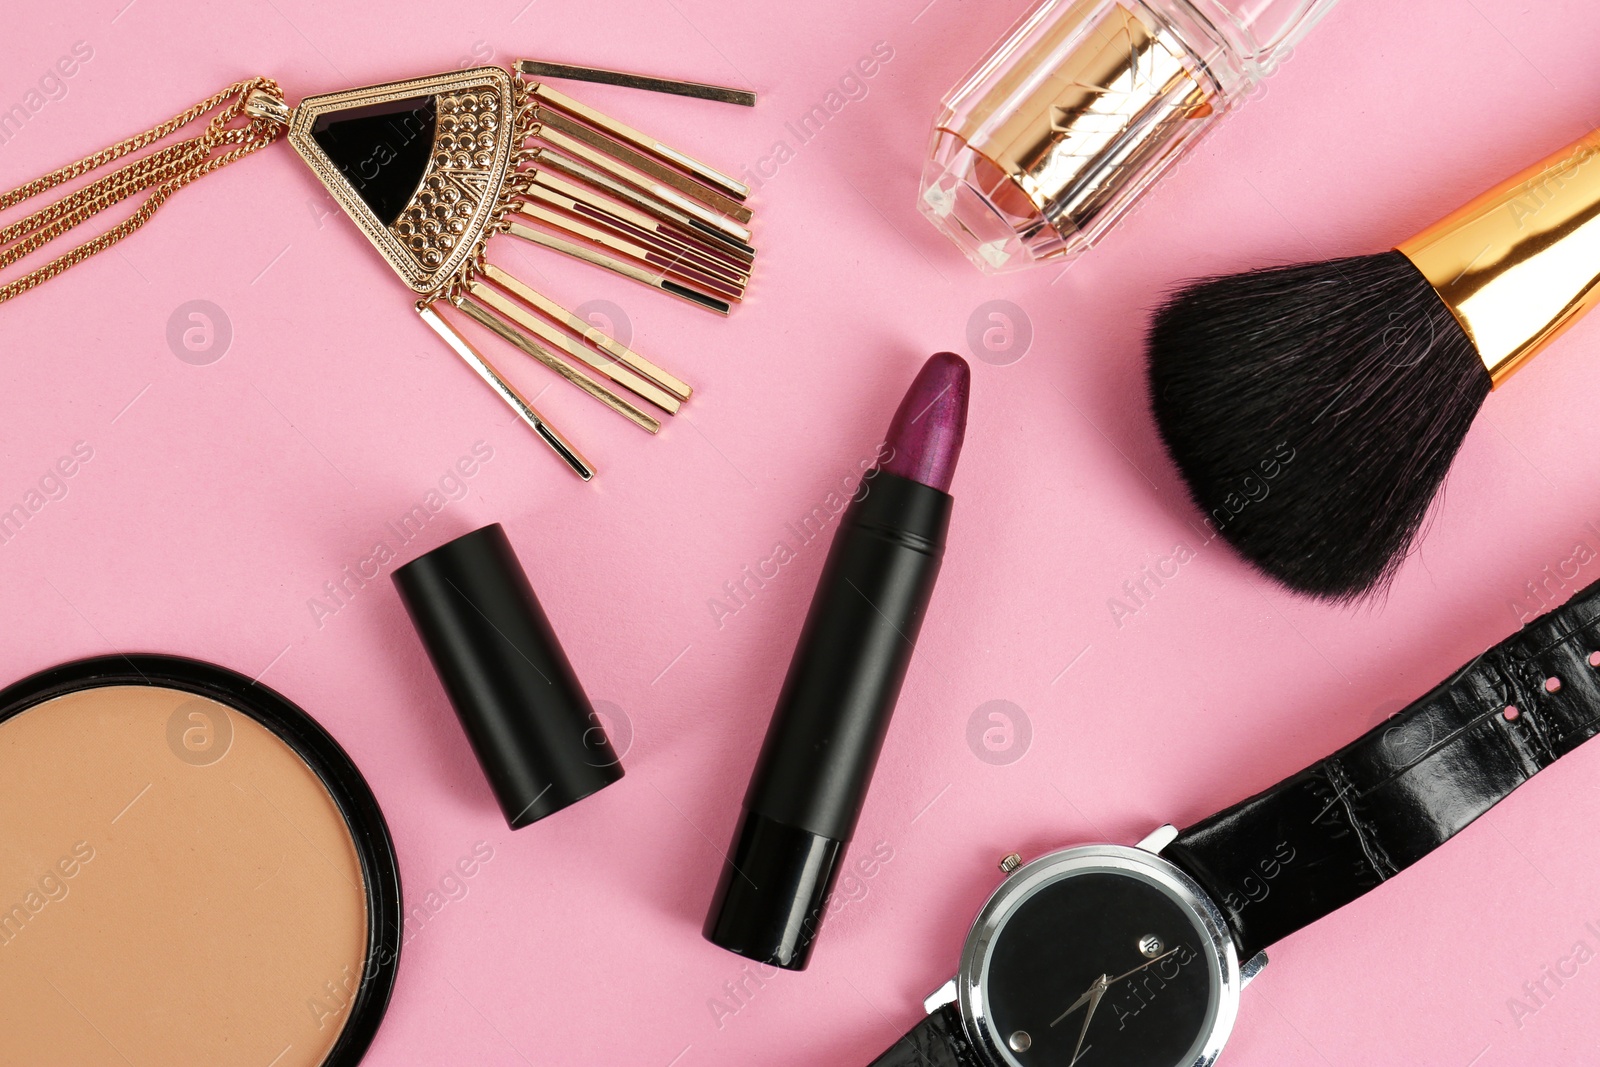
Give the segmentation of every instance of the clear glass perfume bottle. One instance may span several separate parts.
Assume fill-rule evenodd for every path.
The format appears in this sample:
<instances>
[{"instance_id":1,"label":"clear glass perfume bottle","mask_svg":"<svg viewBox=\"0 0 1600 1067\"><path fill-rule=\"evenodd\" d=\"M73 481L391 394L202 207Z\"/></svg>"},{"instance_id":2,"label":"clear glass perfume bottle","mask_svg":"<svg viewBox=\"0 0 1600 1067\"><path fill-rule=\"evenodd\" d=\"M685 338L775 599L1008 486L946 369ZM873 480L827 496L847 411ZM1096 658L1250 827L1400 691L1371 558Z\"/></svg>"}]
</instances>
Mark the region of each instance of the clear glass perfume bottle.
<instances>
[{"instance_id":1,"label":"clear glass perfume bottle","mask_svg":"<svg viewBox=\"0 0 1600 1067\"><path fill-rule=\"evenodd\" d=\"M1043 262L1067 264L1095 244L1183 152L1259 85L1337 0L1046 0L1019 23L948 96L936 124L919 197L919 208L983 270L999 273Z\"/></svg>"}]
</instances>

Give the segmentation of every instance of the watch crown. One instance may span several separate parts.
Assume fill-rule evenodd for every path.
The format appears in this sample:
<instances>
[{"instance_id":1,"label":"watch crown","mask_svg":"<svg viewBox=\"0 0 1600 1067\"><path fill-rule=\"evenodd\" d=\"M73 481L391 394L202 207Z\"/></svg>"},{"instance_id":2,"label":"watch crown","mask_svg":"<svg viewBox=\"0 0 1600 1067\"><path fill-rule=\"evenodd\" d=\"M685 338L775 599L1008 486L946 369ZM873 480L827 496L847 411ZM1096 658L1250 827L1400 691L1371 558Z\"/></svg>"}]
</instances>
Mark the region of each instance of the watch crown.
<instances>
[{"instance_id":1,"label":"watch crown","mask_svg":"<svg viewBox=\"0 0 1600 1067\"><path fill-rule=\"evenodd\" d=\"M1002 858L999 862L998 867L1002 873L1008 875L1018 869L1023 863L1020 853L1012 852Z\"/></svg>"}]
</instances>

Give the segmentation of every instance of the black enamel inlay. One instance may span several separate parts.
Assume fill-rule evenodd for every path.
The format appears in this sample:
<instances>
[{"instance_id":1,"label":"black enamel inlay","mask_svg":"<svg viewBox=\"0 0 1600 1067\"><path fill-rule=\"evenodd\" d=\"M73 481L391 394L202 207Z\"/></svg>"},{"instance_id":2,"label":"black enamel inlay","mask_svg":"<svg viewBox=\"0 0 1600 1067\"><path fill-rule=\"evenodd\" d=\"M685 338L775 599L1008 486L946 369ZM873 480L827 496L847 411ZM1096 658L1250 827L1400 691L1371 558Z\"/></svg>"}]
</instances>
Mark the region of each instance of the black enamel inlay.
<instances>
[{"instance_id":1,"label":"black enamel inlay","mask_svg":"<svg viewBox=\"0 0 1600 1067\"><path fill-rule=\"evenodd\" d=\"M342 173L384 226L393 224L421 183L431 155L436 123L436 97L428 95L340 110L317 117L310 134L326 156Z\"/></svg>"}]
</instances>

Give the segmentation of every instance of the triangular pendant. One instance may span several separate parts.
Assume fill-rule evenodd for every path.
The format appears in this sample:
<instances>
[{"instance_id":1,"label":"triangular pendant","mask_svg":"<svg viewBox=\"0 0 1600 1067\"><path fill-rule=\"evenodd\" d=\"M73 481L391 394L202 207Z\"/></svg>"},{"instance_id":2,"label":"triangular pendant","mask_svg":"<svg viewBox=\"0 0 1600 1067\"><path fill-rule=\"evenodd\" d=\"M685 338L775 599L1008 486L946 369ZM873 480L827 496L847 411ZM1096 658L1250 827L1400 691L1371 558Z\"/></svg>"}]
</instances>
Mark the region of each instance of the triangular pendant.
<instances>
[{"instance_id":1,"label":"triangular pendant","mask_svg":"<svg viewBox=\"0 0 1600 1067\"><path fill-rule=\"evenodd\" d=\"M415 310L582 478L592 477L593 467L557 433L452 320L457 313L651 434L662 428L659 413L675 414L692 390L683 382L488 260L489 238L503 233L593 264L723 315L743 296L754 258L741 183L543 84L533 84L497 66L484 67L309 97L290 110L277 98L258 105L262 118L287 124L289 142L418 298Z\"/></svg>"},{"instance_id":2,"label":"triangular pendant","mask_svg":"<svg viewBox=\"0 0 1600 1067\"><path fill-rule=\"evenodd\" d=\"M486 238L506 209L503 199L507 178L522 153L525 87L503 68L491 66L305 98L293 113L288 137L292 145L410 288L426 296L436 295L470 273Z\"/></svg>"}]
</instances>

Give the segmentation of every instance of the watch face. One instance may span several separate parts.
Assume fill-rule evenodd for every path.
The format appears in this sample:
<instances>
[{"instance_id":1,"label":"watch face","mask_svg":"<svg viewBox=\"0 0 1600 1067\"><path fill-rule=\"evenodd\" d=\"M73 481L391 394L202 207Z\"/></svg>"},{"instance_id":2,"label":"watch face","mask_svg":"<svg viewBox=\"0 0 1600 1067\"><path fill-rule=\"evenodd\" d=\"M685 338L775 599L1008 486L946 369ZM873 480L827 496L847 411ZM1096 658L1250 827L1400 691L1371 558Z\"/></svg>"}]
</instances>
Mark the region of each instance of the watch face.
<instances>
[{"instance_id":1,"label":"watch face","mask_svg":"<svg viewBox=\"0 0 1600 1067\"><path fill-rule=\"evenodd\" d=\"M1220 929L1220 917L1187 878L1154 855L1107 846L1053 854L1017 870L990 902L975 925L964 966L966 1018L993 1059L1015 1067L1184 1067L1210 1063L1231 1025L1237 992L1237 960Z\"/></svg>"}]
</instances>

